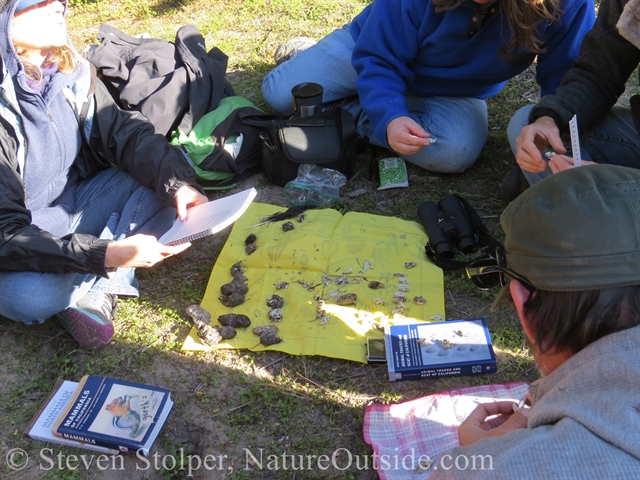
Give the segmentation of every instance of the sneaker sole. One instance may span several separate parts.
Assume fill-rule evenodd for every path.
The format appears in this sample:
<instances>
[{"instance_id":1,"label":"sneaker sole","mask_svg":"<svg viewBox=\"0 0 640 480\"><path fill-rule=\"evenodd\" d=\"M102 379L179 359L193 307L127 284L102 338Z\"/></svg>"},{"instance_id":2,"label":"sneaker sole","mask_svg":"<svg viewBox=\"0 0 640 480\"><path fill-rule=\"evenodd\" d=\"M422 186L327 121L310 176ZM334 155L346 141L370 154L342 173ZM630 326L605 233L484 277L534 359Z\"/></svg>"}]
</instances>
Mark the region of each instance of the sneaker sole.
<instances>
[{"instance_id":1,"label":"sneaker sole","mask_svg":"<svg viewBox=\"0 0 640 480\"><path fill-rule=\"evenodd\" d=\"M112 324L103 324L100 319L86 312L73 308L69 308L60 314L63 321L63 326L67 329L83 348L104 348L109 342L113 336L114 332L114 328Z\"/></svg>"}]
</instances>

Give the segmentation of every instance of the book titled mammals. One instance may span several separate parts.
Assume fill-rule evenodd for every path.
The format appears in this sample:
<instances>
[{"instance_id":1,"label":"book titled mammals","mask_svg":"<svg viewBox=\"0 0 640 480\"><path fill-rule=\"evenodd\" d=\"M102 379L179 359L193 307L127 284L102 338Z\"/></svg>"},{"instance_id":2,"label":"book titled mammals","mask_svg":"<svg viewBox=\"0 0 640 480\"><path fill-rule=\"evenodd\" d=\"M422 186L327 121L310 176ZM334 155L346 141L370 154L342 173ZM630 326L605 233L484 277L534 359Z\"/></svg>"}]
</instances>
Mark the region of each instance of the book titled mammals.
<instances>
[{"instance_id":1,"label":"book titled mammals","mask_svg":"<svg viewBox=\"0 0 640 480\"><path fill-rule=\"evenodd\" d=\"M170 391L159 387L124 381L99 376L87 375L82 378L67 405L52 427L53 435L61 439L127 452L139 452L146 455L160 432L173 406L173 402L170 397Z\"/></svg>"},{"instance_id":2,"label":"book titled mammals","mask_svg":"<svg viewBox=\"0 0 640 480\"><path fill-rule=\"evenodd\" d=\"M497 371L496 360L485 318L466 320L452 320L443 322L390 326L385 327L386 354L390 381L492 373Z\"/></svg>"}]
</instances>

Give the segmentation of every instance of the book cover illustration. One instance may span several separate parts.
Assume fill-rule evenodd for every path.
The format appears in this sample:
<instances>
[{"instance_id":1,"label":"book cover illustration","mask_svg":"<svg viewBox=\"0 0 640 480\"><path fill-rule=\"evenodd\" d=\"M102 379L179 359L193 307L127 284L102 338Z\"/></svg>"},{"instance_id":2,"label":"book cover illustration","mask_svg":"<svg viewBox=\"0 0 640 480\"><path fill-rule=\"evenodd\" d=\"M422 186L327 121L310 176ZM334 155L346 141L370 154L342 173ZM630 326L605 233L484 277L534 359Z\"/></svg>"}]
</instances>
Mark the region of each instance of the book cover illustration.
<instances>
[{"instance_id":1,"label":"book cover illustration","mask_svg":"<svg viewBox=\"0 0 640 480\"><path fill-rule=\"evenodd\" d=\"M164 393L145 389L121 385L114 385L108 393L105 407L101 409L87 430L91 432L103 433L113 436L138 441L142 440L146 432L153 423Z\"/></svg>"},{"instance_id":2,"label":"book cover illustration","mask_svg":"<svg viewBox=\"0 0 640 480\"><path fill-rule=\"evenodd\" d=\"M147 450L158 434L172 407L169 391L158 387L123 381L97 376L85 376L80 382L72 401L57 421L53 429L54 435L69 439L130 451L141 449Z\"/></svg>"},{"instance_id":3,"label":"book cover illustration","mask_svg":"<svg viewBox=\"0 0 640 480\"><path fill-rule=\"evenodd\" d=\"M391 381L400 380L407 378L418 378L489 373L496 371L496 362L485 318L462 320L388 327L385 331L389 377Z\"/></svg>"}]
</instances>

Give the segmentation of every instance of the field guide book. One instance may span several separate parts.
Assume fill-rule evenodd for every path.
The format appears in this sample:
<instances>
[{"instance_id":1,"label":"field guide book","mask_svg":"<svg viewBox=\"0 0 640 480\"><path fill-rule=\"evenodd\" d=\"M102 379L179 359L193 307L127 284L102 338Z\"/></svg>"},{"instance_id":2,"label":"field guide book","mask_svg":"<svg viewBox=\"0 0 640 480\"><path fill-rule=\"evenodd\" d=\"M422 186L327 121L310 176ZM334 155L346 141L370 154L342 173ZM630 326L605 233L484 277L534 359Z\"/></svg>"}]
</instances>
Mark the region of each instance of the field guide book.
<instances>
[{"instance_id":1,"label":"field guide book","mask_svg":"<svg viewBox=\"0 0 640 480\"><path fill-rule=\"evenodd\" d=\"M52 428L55 422L70 403L78 386L78 382L63 380L59 380L55 386L27 426L24 432L27 436L37 440L80 448L85 448L103 453L114 454L118 454L120 450L100 446L76 440L61 438L54 436L52 432Z\"/></svg>"},{"instance_id":2,"label":"field guide book","mask_svg":"<svg viewBox=\"0 0 640 480\"><path fill-rule=\"evenodd\" d=\"M252 188L247 190L202 204L187 208L187 219L183 222L178 219L168 231L158 239L159 243L167 245L176 245L190 242L217 233L235 222L247 209L257 194L256 188Z\"/></svg>"},{"instance_id":3,"label":"field guide book","mask_svg":"<svg viewBox=\"0 0 640 480\"><path fill-rule=\"evenodd\" d=\"M464 320L455 320L418 324L387 326L385 330L385 347L390 381L419 379L449 376L472 375L493 373L497 371L496 360L485 318Z\"/></svg>"},{"instance_id":4,"label":"field guide book","mask_svg":"<svg viewBox=\"0 0 640 480\"><path fill-rule=\"evenodd\" d=\"M134 452L146 455L162 429L173 406L169 390L154 386L91 375L86 375L78 382L60 382L24 432L30 437L50 442L90 449L107 453Z\"/></svg>"}]
</instances>

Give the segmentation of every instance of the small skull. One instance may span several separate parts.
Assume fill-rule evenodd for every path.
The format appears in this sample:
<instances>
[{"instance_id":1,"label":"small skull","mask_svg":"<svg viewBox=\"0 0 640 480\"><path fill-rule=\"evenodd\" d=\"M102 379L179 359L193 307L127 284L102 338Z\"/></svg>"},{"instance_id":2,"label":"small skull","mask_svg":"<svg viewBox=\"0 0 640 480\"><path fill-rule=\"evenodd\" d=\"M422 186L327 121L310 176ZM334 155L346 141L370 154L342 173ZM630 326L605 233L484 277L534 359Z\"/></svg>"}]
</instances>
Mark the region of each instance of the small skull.
<instances>
[{"instance_id":1,"label":"small skull","mask_svg":"<svg viewBox=\"0 0 640 480\"><path fill-rule=\"evenodd\" d=\"M302 212L296 217L297 221L301 223L302 222L304 221L307 215L307 213L306 212Z\"/></svg>"},{"instance_id":2,"label":"small skull","mask_svg":"<svg viewBox=\"0 0 640 480\"><path fill-rule=\"evenodd\" d=\"M379 298L374 298L373 301L374 304L382 306L386 306L386 302L383 300Z\"/></svg>"},{"instance_id":3,"label":"small skull","mask_svg":"<svg viewBox=\"0 0 640 480\"><path fill-rule=\"evenodd\" d=\"M417 262L406 262L405 264L405 268L409 269L414 268L417 266Z\"/></svg>"},{"instance_id":4,"label":"small skull","mask_svg":"<svg viewBox=\"0 0 640 480\"><path fill-rule=\"evenodd\" d=\"M407 292L409 291L409 287L407 285L401 284L399 285L398 286L398 291L403 292Z\"/></svg>"},{"instance_id":5,"label":"small skull","mask_svg":"<svg viewBox=\"0 0 640 480\"><path fill-rule=\"evenodd\" d=\"M402 284L408 284L410 283L409 279L408 279L404 277L400 277L398 280L399 283Z\"/></svg>"},{"instance_id":6,"label":"small skull","mask_svg":"<svg viewBox=\"0 0 640 480\"><path fill-rule=\"evenodd\" d=\"M270 307L275 309L279 309L283 307L284 303L284 299L278 295L275 294L269 295L266 300L266 305Z\"/></svg>"},{"instance_id":7,"label":"small skull","mask_svg":"<svg viewBox=\"0 0 640 480\"><path fill-rule=\"evenodd\" d=\"M278 308L273 308L273 309L269 311L267 315L270 321L275 322L281 322L283 318L282 311Z\"/></svg>"},{"instance_id":8,"label":"small skull","mask_svg":"<svg viewBox=\"0 0 640 480\"><path fill-rule=\"evenodd\" d=\"M277 282L275 285L276 290L288 289L289 285L289 283L284 281L280 282Z\"/></svg>"},{"instance_id":9,"label":"small skull","mask_svg":"<svg viewBox=\"0 0 640 480\"><path fill-rule=\"evenodd\" d=\"M427 301L424 297L420 296L416 296L414 297L413 298L413 302L417 305L424 305L428 302Z\"/></svg>"},{"instance_id":10,"label":"small skull","mask_svg":"<svg viewBox=\"0 0 640 480\"><path fill-rule=\"evenodd\" d=\"M372 289L380 289L385 288L385 285L383 283L376 281L371 281L368 283L368 287Z\"/></svg>"},{"instance_id":11,"label":"small skull","mask_svg":"<svg viewBox=\"0 0 640 480\"><path fill-rule=\"evenodd\" d=\"M344 294L338 297L337 301L336 302L338 305L345 306L356 304L357 299L357 295L354 293L347 293L349 294Z\"/></svg>"},{"instance_id":12,"label":"small skull","mask_svg":"<svg viewBox=\"0 0 640 480\"><path fill-rule=\"evenodd\" d=\"M282 225L282 229L285 233L286 232L293 230L295 228L292 222L288 221L289 222L284 222Z\"/></svg>"}]
</instances>

